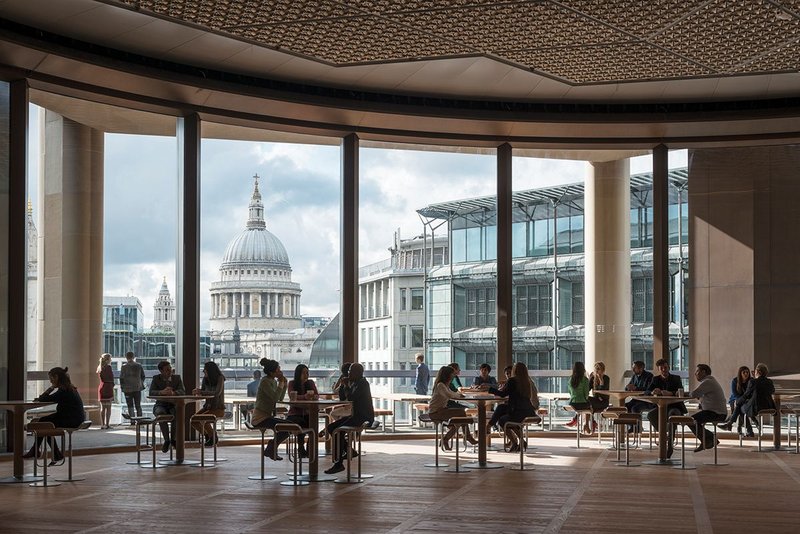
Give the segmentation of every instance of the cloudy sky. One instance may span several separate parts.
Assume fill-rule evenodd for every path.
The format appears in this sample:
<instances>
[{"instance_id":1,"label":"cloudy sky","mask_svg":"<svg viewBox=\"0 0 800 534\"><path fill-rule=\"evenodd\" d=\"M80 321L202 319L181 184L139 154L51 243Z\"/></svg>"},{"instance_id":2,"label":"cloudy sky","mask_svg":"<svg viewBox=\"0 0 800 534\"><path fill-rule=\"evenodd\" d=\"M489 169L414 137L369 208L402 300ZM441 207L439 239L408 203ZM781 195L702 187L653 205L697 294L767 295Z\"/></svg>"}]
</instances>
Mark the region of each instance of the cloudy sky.
<instances>
[{"instance_id":1,"label":"cloudy sky","mask_svg":"<svg viewBox=\"0 0 800 534\"><path fill-rule=\"evenodd\" d=\"M258 173L268 229L282 241L287 250L293 270L293 280L302 285L301 314L333 316L339 309L339 147L204 139L202 147L201 240L201 295L209 295L210 284L219 278L218 267L229 241L245 228L254 175ZM105 135L105 175L104 294L108 296L136 295L142 303L147 327L152 323L152 307L164 276L174 297L177 232L177 147L175 138L109 134ZM487 155L362 148L360 166L360 265L387 259L395 230L399 229L403 239L422 234L422 226L416 210L431 203L494 194L495 158ZM514 189L522 189L582 181L587 168L584 162L514 158ZM29 188L36 215L38 159L38 113L33 108ZM649 171L650 157L634 159L631 172ZM208 327L210 298L202 298L201 329ZM680 154L670 163L685 164Z\"/></svg>"}]
</instances>

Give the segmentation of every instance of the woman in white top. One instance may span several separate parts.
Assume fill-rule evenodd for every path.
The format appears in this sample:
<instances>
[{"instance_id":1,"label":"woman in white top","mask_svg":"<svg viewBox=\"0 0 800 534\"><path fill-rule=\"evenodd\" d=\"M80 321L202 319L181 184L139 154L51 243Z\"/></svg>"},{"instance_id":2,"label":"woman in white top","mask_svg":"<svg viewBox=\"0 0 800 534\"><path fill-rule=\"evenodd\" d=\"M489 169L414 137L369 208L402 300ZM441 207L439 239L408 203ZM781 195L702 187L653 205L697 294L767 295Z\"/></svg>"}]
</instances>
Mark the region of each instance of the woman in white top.
<instances>
[{"instance_id":1,"label":"woman in white top","mask_svg":"<svg viewBox=\"0 0 800 534\"><path fill-rule=\"evenodd\" d=\"M434 385L432 395L429 405L429 414L432 421L443 422L455 417L465 417L465 408L447 408L448 400L455 399L461 399L465 396L457 391L453 391L448 387L454 376L454 369L449 366L444 366L439 369ZM451 441L457 430L457 427L451 427L443 437L442 444L446 450L451 450L452 446ZM463 432L466 439L472 444L476 444L477 440L471 433L468 426L464 425Z\"/></svg>"}]
</instances>

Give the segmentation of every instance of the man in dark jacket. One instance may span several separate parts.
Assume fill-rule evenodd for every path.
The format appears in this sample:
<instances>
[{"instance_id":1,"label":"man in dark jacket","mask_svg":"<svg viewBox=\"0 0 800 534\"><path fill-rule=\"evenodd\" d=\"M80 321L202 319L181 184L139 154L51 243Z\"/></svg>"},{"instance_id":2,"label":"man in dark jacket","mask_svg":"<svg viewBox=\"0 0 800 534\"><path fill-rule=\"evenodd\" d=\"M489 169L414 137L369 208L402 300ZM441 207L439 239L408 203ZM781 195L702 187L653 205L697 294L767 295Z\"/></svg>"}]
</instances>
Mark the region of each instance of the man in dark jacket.
<instances>
[{"instance_id":1,"label":"man in dark jacket","mask_svg":"<svg viewBox=\"0 0 800 534\"><path fill-rule=\"evenodd\" d=\"M159 374L155 375L151 382L149 393L150 396L165 396L186 395L183 383L180 376L173 373L171 365L167 360L159 362L158 366ZM160 423L161 430L164 442L162 448L163 453L169 452L170 446L175 446L175 419L170 423ZM164 400L157 400L153 409L153 414L157 416L168 414L177 417L175 404Z\"/></svg>"},{"instance_id":2,"label":"man in dark jacket","mask_svg":"<svg viewBox=\"0 0 800 534\"><path fill-rule=\"evenodd\" d=\"M670 369L667 360L662 358L656 362L656 366L660 373L654 376L649 389L644 394L651 394L655 396L676 396L677 392L683 388L683 383L679 376L670 374ZM680 414L682 415L688 412L683 401L679 401L666 406L667 416ZM659 416L657 407L653 407L647 414L647 417L653 427L657 429L659 422ZM671 457L673 452L672 439L672 425L667 425L667 432L668 445L667 450L667 458Z\"/></svg>"},{"instance_id":3,"label":"man in dark jacket","mask_svg":"<svg viewBox=\"0 0 800 534\"><path fill-rule=\"evenodd\" d=\"M351 415L338 420L328 425L327 430L328 435L333 436L333 431L342 426L360 427L365 423L373 424L374 418L374 410L369 383L363 375L363 366L357 362L350 366L348 375L349 383L349 392L347 400L351 401ZM334 464L324 473L331 474L340 472L344 470L343 462L346 457L349 445L343 435L339 433L337 445L334 450L339 451L339 457L334 459Z\"/></svg>"}]
</instances>

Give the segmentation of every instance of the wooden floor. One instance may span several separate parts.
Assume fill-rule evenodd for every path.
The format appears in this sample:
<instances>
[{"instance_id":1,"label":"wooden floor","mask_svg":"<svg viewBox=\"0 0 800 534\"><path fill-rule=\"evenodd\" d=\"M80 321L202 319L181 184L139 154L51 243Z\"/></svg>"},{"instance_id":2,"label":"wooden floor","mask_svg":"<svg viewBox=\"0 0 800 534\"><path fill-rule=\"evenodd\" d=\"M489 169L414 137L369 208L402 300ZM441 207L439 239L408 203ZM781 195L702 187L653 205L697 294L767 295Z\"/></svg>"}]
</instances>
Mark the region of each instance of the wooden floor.
<instances>
[{"instance_id":1,"label":"wooden floor","mask_svg":"<svg viewBox=\"0 0 800 534\"><path fill-rule=\"evenodd\" d=\"M508 533L517 532L633 533L744 532L795 533L800 527L800 456L783 452L755 453L730 440L719 450L726 467L710 467L702 464L712 460L712 452L686 453L698 470L680 471L665 467L621 468L610 462L616 455L593 442L576 451L573 439L537 440L535 454L526 459L537 467L534 471L490 470L457 475L421 466L432 459L433 445L431 440L364 442L363 470L376 476L360 485L321 483L295 488L278 485L290 468L289 461L267 463L267 472L282 477L273 481L249 481L246 476L258 473L258 446L220 447L221 454L230 460L210 469L172 467L152 471L125 464L133 454L107 454L75 458L75 471L88 477L85 481L44 489L21 484L0 486L0 532L147 532L151 533L260 532L410 532ZM490 452L490 460L512 464L519 455ZM656 456L646 449L632 453L636 461ZM0 476L10 475L11 462L0 462ZM189 450L186 457L195 457L198 450ZM57 475L65 474L65 466L56 470Z\"/></svg>"}]
</instances>

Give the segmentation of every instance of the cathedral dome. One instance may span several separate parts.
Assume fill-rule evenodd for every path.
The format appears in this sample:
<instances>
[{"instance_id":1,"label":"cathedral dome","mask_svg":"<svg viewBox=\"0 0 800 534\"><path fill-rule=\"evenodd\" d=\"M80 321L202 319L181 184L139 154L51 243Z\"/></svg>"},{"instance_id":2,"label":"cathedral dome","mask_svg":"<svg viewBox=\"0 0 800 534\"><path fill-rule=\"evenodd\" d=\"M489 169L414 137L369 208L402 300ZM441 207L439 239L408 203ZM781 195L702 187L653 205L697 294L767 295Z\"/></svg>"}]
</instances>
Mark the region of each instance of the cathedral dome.
<instances>
[{"instance_id":1,"label":"cathedral dome","mask_svg":"<svg viewBox=\"0 0 800 534\"><path fill-rule=\"evenodd\" d=\"M286 268L290 267L288 255L283 244L276 236L264 228L248 228L236 236L229 244L223 257L221 268L224 269L244 265L258 264Z\"/></svg>"},{"instance_id":2,"label":"cathedral dome","mask_svg":"<svg viewBox=\"0 0 800 534\"><path fill-rule=\"evenodd\" d=\"M262 199L258 185L258 178L256 174L253 194L249 206L249 217L246 229L231 240L224 254L220 270L247 265L254 265L290 269L289 259L285 247L277 237L266 229Z\"/></svg>"}]
</instances>

